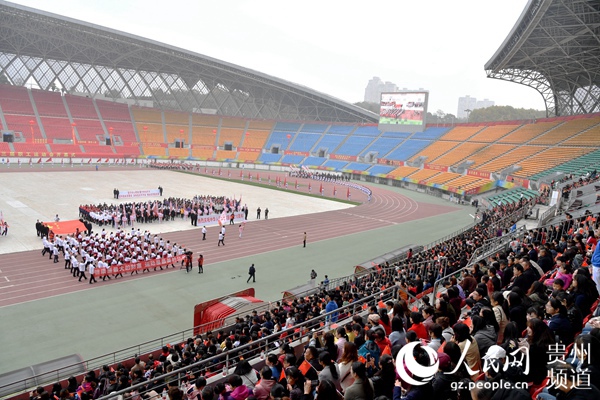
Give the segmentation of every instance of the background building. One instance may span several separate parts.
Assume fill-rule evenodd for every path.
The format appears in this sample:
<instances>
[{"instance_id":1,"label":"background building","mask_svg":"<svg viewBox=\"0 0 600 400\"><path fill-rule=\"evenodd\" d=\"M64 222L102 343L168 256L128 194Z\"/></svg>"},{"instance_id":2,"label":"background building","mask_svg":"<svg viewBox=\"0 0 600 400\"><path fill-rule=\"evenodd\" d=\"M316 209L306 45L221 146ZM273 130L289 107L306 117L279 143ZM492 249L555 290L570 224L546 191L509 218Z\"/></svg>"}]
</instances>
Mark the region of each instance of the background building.
<instances>
[{"instance_id":1,"label":"background building","mask_svg":"<svg viewBox=\"0 0 600 400\"><path fill-rule=\"evenodd\" d=\"M395 92L399 90L398 86L395 83L387 81L388 82L384 82L378 77L373 77L368 83L365 91L364 102L379 103L381 94L381 93L386 92Z\"/></svg>"},{"instance_id":2,"label":"background building","mask_svg":"<svg viewBox=\"0 0 600 400\"><path fill-rule=\"evenodd\" d=\"M468 113L466 110L472 110L490 107L495 105L495 102L487 99L479 100L479 101L475 98L468 95L463 97L459 97L458 102L457 114L456 114L459 119L465 119L468 117Z\"/></svg>"}]
</instances>

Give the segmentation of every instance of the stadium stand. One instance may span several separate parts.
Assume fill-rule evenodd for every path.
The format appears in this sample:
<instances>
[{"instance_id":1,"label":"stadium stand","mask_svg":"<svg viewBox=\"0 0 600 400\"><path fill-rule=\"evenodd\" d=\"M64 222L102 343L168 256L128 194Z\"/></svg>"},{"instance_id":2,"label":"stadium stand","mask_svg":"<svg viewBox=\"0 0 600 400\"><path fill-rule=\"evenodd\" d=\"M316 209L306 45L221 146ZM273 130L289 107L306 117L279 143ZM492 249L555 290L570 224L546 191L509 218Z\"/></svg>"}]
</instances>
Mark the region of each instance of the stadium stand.
<instances>
[{"instance_id":1,"label":"stadium stand","mask_svg":"<svg viewBox=\"0 0 600 400\"><path fill-rule=\"evenodd\" d=\"M478 143L466 142L458 146L447 152L441 156L429 162L439 165L450 166L455 165L466 159L471 155L486 146L486 144Z\"/></svg>"},{"instance_id":2,"label":"stadium stand","mask_svg":"<svg viewBox=\"0 0 600 400\"><path fill-rule=\"evenodd\" d=\"M243 142L242 147L246 148L259 149L263 149L270 134L270 132L268 131L252 130L248 130L245 134Z\"/></svg>"},{"instance_id":3,"label":"stadium stand","mask_svg":"<svg viewBox=\"0 0 600 400\"><path fill-rule=\"evenodd\" d=\"M195 124L192 128L192 143L196 145L209 146L216 146L216 128L212 127L195 126Z\"/></svg>"},{"instance_id":4,"label":"stadium stand","mask_svg":"<svg viewBox=\"0 0 600 400\"><path fill-rule=\"evenodd\" d=\"M286 164L296 165L301 164L305 157L306 156L298 155L284 155L282 159L281 158L281 163Z\"/></svg>"},{"instance_id":5,"label":"stadium stand","mask_svg":"<svg viewBox=\"0 0 600 400\"><path fill-rule=\"evenodd\" d=\"M477 177L466 175L460 176L445 183L449 186L458 189L469 190L469 189L478 187L484 184L489 182L489 180L484 179Z\"/></svg>"},{"instance_id":6,"label":"stadium stand","mask_svg":"<svg viewBox=\"0 0 600 400\"><path fill-rule=\"evenodd\" d=\"M215 150L214 149L200 148L196 148L192 147L192 157L197 159L204 160L213 159Z\"/></svg>"},{"instance_id":7,"label":"stadium stand","mask_svg":"<svg viewBox=\"0 0 600 400\"><path fill-rule=\"evenodd\" d=\"M303 124L300 130L301 132L318 133L322 133L326 131L329 126L328 124L314 124L307 123Z\"/></svg>"},{"instance_id":8,"label":"stadium stand","mask_svg":"<svg viewBox=\"0 0 600 400\"><path fill-rule=\"evenodd\" d=\"M292 137L292 135L288 132L277 131L273 131L269 137L265 146L265 148L268 152L274 146L280 146L280 150L286 149L288 144ZM287 138L289 134L290 138Z\"/></svg>"},{"instance_id":9,"label":"stadium stand","mask_svg":"<svg viewBox=\"0 0 600 400\"><path fill-rule=\"evenodd\" d=\"M470 138L470 141L477 142L492 143L498 140L504 136L518 128L521 125L492 125L486 127L474 136Z\"/></svg>"},{"instance_id":10,"label":"stadium stand","mask_svg":"<svg viewBox=\"0 0 600 400\"><path fill-rule=\"evenodd\" d=\"M590 148L579 148L555 147L540 152L533 158L526 158L519 161L517 165L522 168L513 174L513 175L527 178L551 168L581 156L590 152L594 149Z\"/></svg>"},{"instance_id":11,"label":"stadium stand","mask_svg":"<svg viewBox=\"0 0 600 400\"><path fill-rule=\"evenodd\" d=\"M306 157L302 164L308 166L321 166L327 159L323 157L322 157L308 156L310 157Z\"/></svg>"},{"instance_id":12,"label":"stadium stand","mask_svg":"<svg viewBox=\"0 0 600 400\"><path fill-rule=\"evenodd\" d=\"M236 157L236 151L222 150L217 150L215 157L218 161L223 161L234 160Z\"/></svg>"},{"instance_id":13,"label":"stadium stand","mask_svg":"<svg viewBox=\"0 0 600 400\"><path fill-rule=\"evenodd\" d=\"M168 148L168 157L186 158L190 157L190 149L188 148L181 148L172 147Z\"/></svg>"},{"instance_id":14,"label":"stadium stand","mask_svg":"<svg viewBox=\"0 0 600 400\"><path fill-rule=\"evenodd\" d=\"M373 165L371 164L361 163L357 162L353 162L346 165L344 169L348 170L365 171L371 167Z\"/></svg>"},{"instance_id":15,"label":"stadium stand","mask_svg":"<svg viewBox=\"0 0 600 400\"><path fill-rule=\"evenodd\" d=\"M98 114L95 107L92 99L85 97L66 94L64 98L66 102L70 113L73 118L88 119L98 119Z\"/></svg>"},{"instance_id":16,"label":"stadium stand","mask_svg":"<svg viewBox=\"0 0 600 400\"><path fill-rule=\"evenodd\" d=\"M332 124L327 131L328 134L336 134L345 135L350 134L353 130L354 132L355 126L353 125L340 125Z\"/></svg>"},{"instance_id":17,"label":"stadium stand","mask_svg":"<svg viewBox=\"0 0 600 400\"><path fill-rule=\"evenodd\" d=\"M172 145L178 140L183 140L184 144L189 144L189 125L167 124L165 126L167 137L167 144Z\"/></svg>"},{"instance_id":18,"label":"stadium stand","mask_svg":"<svg viewBox=\"0 0 600 400\"><path fill-rule=\"evenodd\" d=\"M496 158L513 150L517 146L511 145L492 144L485 147L479 151L474 153L467 157L466 161L471 162L468 168L476 168L480 165Z\"/></svg>"},{"instance_id":19,"label":"stadium stand","mask_svg":"<svg viewBox=\"0 0 600 400\"><path fill-rule=\"evenodd\" d=\"M165 147L153 146L151 145L147 146L143 145L142 148L143 154L147 156L151 156L166 157L167 155L167 148Z\"/></svg>"},{"instance_id":20,"label":"stadium stand","mask_svg":"<svg viewBox=\"0 0 600 400\"><path fill-rule=\"evenodd\" d=\"M446 127L429 127L422 132L413 134L413 138L416 139L422 139L432 140L437 139L444 135L444 134L450 130L450 128Z\"/></svg>"},{"instance_id":21,"label":"stadium stand","mask_svg":"<svg viewBox=\"0 0 600 400\"><path fill-rule=\"evenodd\" d=\"M442 140L459 141L466 141L484 128L484 126L456 126L449 131L439 138Z\"/></svg>"},{"instance_id":22,"label":"stadium stand","mask_svg":"<svg viewBox=\"0 0 600 400\"><path fill-rule=\"evenodd\" d=\"M62 97L59 92L44 91L35 89L31 89L32 96L38 115L43 116L67 118L67 112L63 103Z\"/></svg>"},{"instance_id":23,"label":"stadium stand","mask_svg":"<svg viewBox=\"0 0 600 400\"><path fill-rule=\"evenodd\" d=\"M386 154L392 149L398 146L402 142L402 138L379 137L365 149L361 154L361 156L365 156L370 153L375 152L375 157L377 158L381 157Z\"/></svg>"},{"instance_id":24,"label":"stadium stand","mask_svg":"<svg viewBox=\"0 0 600 400\"><path fill-rule=\"evenodd\" d=\"M598 139L600 136L600 125L596 125L592 127L579 133L573 137L567 140L562 144L566 146L598 146Z\"/></svg>"},{"instance_id":25,"label":"stadium stand","mask_svg":"<svg viewBox=\"0 0 600 400\"><path fill-rule=\"evenodd\" d=\"M13 143L13 146L17 154L21 153L25 156L31 156L46 155L51 152L48 147L44 144L38 143Z\"/></svg>"},{"instance_id":26,"label":"stadium stand","mask_svg":"<svg viewBox=\"0 0 600 400\"><path fill-rule=\"evenodd\" d=\"M381 165L375 165L370 168L369 168L367 172L371 175L375 176L382 175L387 175L391 173L395 168L396 167Z\"/></svg>"},{"instance_id":27,"label":"stadium stand","mask_svg":"<svg viewBox=\"0 0 600 400\"><path fill-rule=\"evenodd\" d=\"M219 132L218 146L223 147L226 143L230 143L235 148L239 147L242 140L242 137L244 133L243 129L226 128L222 127Z\"/></svg>"},{"instance_id":28,"label":"stadium stand","mask_svg":"<svg viewBox=\"0 0 600 400\"><path fill-rule=\"evenodd\" d=\"M188 113L172 111L165 111L164 114L165 123L168 127L168 125L181 125L187 127L189 126L190 118L190 114Z\"/></svg>"},{"instance_id":29,"label":"stadium stand","mask_svg":"<svg viewBox=\"0 0 600 400\"><path fill-rule=\"evenodd\" d=\"M293 142L290 146L290 151L309 152L321 137L321 134L313 133L300 132L296 136Z\"/></svg>"},{"instance_id":30,"label":"stadium stand","mask_svg":"<svg viewBox=\"0 0 600 400\"><path fill-rule=\"evenodd\" d=\"M31 142L32 138L32 131L33 133L33 140L45 140L36 119L32 114L31 116L25 115L13 115L4 113L4 117L7 124L7 128L12 131L21 132L23 137L27 142Z\"/></svg>"},{"instance_id":31,"label":"stadium stand","mask_svg":"<svg viewBox=\"0 0 600 400\"><path fill-rule=\"evenodd\" d=\"M600 171L600 150L597 150L590 153L574 159L570 160L563 164L556 166L545 171L532 176L532 179L537 180L557 172L579 176L583 175L588 172L596 170L596 171Z\"/></svg>"},{"instance_id":32,"label":"stadium stand","mask_svg":"<svg viewBox=\"0 0 600 400\"><path fill-rule=\"evenodd\" d=\"M78 119L74 119L75 129L78 139L84 141L101 142L106 136L99 119L92 120L92 119L87 120L76 118ZM71 132L73 127L69 124L69 121L64 119L62 120L55 118L42 118L42 122L48 138L49 140L53 137L67 139L71 138Z\"/></svg>"},{"instance_id":33,"label":"stadium stand","mask_svg":"<svg viewBox=\"0 0 600 400\"><path fill-rule=\"evenodd\" d=\"M436 175L440 173L440 171L436 170L426 169L422 169L416 171L408 176L411 180L415 180L419 182L422 181L427 181Z\"/></svg>"},{"instance_id":34,"label":"stadium stand","mask_svg":"<svg viewBox=\"0 0 600 400\"><path fill-rule=\"evenodd\" d=\"M402 132L383 132L381 136L382 137L388 137L399 138L403 139L407 138L411 135L410 133Z\"/></svg>"},{"instance_id":35,"label":"stadium stand","mask_svg":"<svg viewBox=\"0 0 600 400\"><path fill-rule=\"evenodd\" d=\"M494 205L501 204L510 204L517 203L523 198L527 199L532 199L538 196L538 192L521 187L517 187L515 188L490 197L487 200Z\"/></svg>"},{"instance_id":36,"label":"stadium stand","mask_svg":"<svg viewBox=\"0 0 600 400\"><path fill-rule=\"evenodd\" d=\"M348 163L347 161L339 160L333 160L329 159L325 163L321 165L326 168L332 168L336 170L341 170L345 168L345 167Z\"/></svg>"},{"instance_id":37,"label":"stadium stand","mask_svg":"<svg viewBox=\"0 0 600 400\"><path fill-rule=\"evenodd\" d=\"M65 157L71 157L82 153L81 146L76 144L48 144L51 150L52 156L59 156L64 153Z\"/></svg>"},{"instance_id":38,"label":"stadium stand","mask_svg":"<svg viewBox=\"0 0 600 400\"><path fill-rule=\"evenodd\" d=\"M368 145L373 141L373 137L355 136L354 134L347 137L345 141L335 150L334 149L334 154L343 155L358 156L364 148Z\"/></svg>"},{"instance_id":39,"label":"stadium stand","mask_svg":"<svg viewBox=\"0 0 600 400\"><path fill-rule=\"evenodd\" d=\"M335 134L327 133L321 137L321 138L313 148L315 152L316 151L323 150L327 152L327 154L331 154L344 140L347 136Z\"/></svg>"},{"instance_id":40,"label":"stadium stand","mask_svg":"<svg viewBox=\"0 0 600 400\"><path fill-rule=\"evenodd\" d=\"M128 106L124 104L102 100L94 100L95 103L99 110L100 114L104 120L115 121L124 121L131 122L131 117Z\"/></svg>"},{"instance_id":41,"label":"stadium stand","mask_svg":"<svg viewBox=\"0 0 600 400\"><path fill-rule=\"evenodd\" d=\"M393 177L393 178L400 179L408 177L408 176L416 171L420 171L420 168L416 167L403 166L399 166L390 172L389 175Z\"/></svg>"},{"instance_id":42,"label":"stadium stand","mask_svg":"<svg viewBox=\"0 0 600 400\"><path fill-rule=\"evenodd\" d=\"M279 163L282 156L281 154L266 153L262 153L258 159L258 161L265 163Z\"/></svg>"},{"instance_id":43,"label":"stadium stand","mask_svg":"<svg viewBox=\"0 0 600 400\"><path fill-rule=\"evenodd\" d=\"M430 162L434 160L447 152L451 150L460 144L459 142L447 141L435 141L418 153L411 158L411 161L419 157L425 157L425 162Z\"/></svg>"},{"instance_id":44,"label":"stadium stand","mask_svg":"<svg viewBox=\"0 0 600 400\"><path fill-rule=\"evenodd\" d=\"M28 91L25 87L20 86L0 85L0 105L4 114L35 116L29 96Z\"/></svg>"},{"instance_id":45,"label":"stadium stand","mask_svg":"<svg viewBox=\"0 0 600 400\"><path fill-rule=\"evenodd\" d=\"M398 160L405 161L411 159L414 155L427 146L431 144L431 141L427 140L423 140L407 139L396 148L382 158L394 160Z\"/></svg>"},{"instance_id":46,"label":"stadium stand","mask_svg":"<svg viewBox=\"0 0 600 400\"><path fill-rule=\"evenodd\" d=\"M539 122L531 124L525 124L516 130L507 135L500 139L499 139L498 143L508 143L521 145L526 143L543 133L557 126L559 122Z\"/></svg>"},{"instance_id":47,"label":"stadium stand","mask_svg":"<svg viewBox=\"0 0 600 400\"><path fill-rule=\"evenodd\" d=\"M293 133L297 132L300 128L302 124L298 123L286 122L277 121L273 129L275 131L280 131L293 132Z\"/></svg>"},{"instance_id":48,"label":"stadium stand","mask_svg":"<svg viewBox=\"0 0 600 400\"><path fill-rule=\"evenodd\" d=\"M85 155L92 154L103 154L109 155L114 154L114 149L110 146L103 145L99 145L85 144L86 145L82 145L85 151ZM155 153L151 153L149 154L153 154Z\"/></svg>"},{"instance_id":49,"label":"stadium stand","mask_svg":"<svg viewBox=\"0 0 600 400\"><path fill-rule=\"evenodd\" d=\"M438 184L442 185L447 183L462 176L461 174L449 172L442 172L440 173L435 175L430 178L426 179L428 183Z\"/></svg>"},{"instance_id":50,"label":"stadium stand","mask_svg":"<svg viewBox=\"0 0 600 400\"><path fill-rule=\"evenodd\" d=\"M600 118L596 117L597 118L581 118L570 120L568 120L557 126L553 129L539 136L529 143L533 145L555 145L579 134L579 133L589 129L594 126L600 124Z\"/></svg>"},{"instance_id":51,"label":"stadium stand","mask_svg":"<svg viewBox=\"0 0 600 400\"><path fill-rule=\"evenodd\" d=\"M509 152L487 162L479 165L478 169L490 172L499 172L511 166L518 164L522 159L529 158L544 149L540 147L528 146L520 146Z\"/></svg>"},{"instance_id":52,"label":"stadium stand","mask_svg":"<svg viewBox=\"0 0 600 400\"><path fill-rule=\"evenodd\" d=\"M353 136L368 136L375 137L380 135L380 132L377 126L358 126L354 132L353 131Z\"/></svg>"}]
</instances>

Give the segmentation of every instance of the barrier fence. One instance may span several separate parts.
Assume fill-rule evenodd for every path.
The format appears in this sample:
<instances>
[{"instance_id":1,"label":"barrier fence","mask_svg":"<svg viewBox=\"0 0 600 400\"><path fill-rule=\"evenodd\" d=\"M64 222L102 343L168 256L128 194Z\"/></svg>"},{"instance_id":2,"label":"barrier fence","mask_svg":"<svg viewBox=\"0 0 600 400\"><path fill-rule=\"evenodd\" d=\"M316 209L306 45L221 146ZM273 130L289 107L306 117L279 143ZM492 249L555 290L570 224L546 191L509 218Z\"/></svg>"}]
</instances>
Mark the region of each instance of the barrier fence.
<instances>
[{"instance_id":1,"label":"barrier fence","mask_svg":"<svg viewBox=\"0 0 600 400\"><path fill-rule=\"evenodd\" d=\"M185 259L185 255L172 256L173 257L142 261L135 263L130 263L119 265L114 265L108 268L96 268L93 276L101 278L105 276L114 275L125 273L142 272L151 268L155 268L172 265L180 262Z\"/></svg>"}]
</instances>

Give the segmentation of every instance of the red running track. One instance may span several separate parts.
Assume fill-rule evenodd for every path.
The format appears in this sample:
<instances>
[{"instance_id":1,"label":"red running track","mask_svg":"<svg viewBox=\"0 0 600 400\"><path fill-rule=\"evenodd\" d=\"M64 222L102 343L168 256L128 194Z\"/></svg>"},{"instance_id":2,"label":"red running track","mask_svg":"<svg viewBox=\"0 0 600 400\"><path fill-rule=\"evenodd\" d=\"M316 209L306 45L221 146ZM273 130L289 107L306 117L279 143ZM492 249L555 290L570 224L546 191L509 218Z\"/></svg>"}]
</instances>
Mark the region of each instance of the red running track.
<instances>
[{"instance_id":1,"label":"red running track","mask_svg":"<svg viewBox=\"0 0 600 400\"><path fill-rule=\"evenodd\" d=\"M252 212L248 215L252 222L247 224L244 233L248 240L238 240L237 225L227 226L229 240L225 239L226 247L216 247L219 227L209 227L206 242L201 240L200 227L192 230L165 233L160 236L165 240L184 245L195 253L201 250L208 264L220 262L301 245L303 237L303 232L307 231L307 241L310 243L406 222L455 211L455 207L443 206L417 202L401 194L375 186L371 202L345 209L297 216L255 221ZM0 255L0 307L47 298L52 296L86 290L92 286L85 281L79 282L63 269L64 260L60 257L60 262L55 264L45 256L41 256L42 245L40 240L40 250ZM110 285L116 281L139 279L150 274L163 274L174 270L173 269L135 275L93 284L99 286ZM333 193L333 183L322 183L326 193ZM353 189L353 196L366 200L366 196ZM314 189L318 192L320 181L311 181ZM346 189L338 186L338 192L345 197ZM298 179L305 189L308 184L308 180ZM141 230L152 229L153 225L142 225Z\"/></svg>"}]
</instances>

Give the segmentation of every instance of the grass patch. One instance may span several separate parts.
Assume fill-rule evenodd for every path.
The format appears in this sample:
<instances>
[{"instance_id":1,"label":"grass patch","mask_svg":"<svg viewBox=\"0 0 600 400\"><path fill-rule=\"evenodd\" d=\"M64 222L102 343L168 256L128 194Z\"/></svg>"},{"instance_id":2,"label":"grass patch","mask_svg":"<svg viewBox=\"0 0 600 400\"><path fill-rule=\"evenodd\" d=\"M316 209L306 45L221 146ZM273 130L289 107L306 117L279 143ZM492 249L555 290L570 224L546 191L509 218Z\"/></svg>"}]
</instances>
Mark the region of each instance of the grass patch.
<instances>
[{"instance_id":1,"label":"grass patch","mask_svg":"<svg viewBox=\"0 0 600 400\"><path fill-rule=\"evenodd\" d=\"M224 177L208 175L205 175L190 171L178 170L171 170L177 172L199 176L206 177L213 179L224 181L237 183L252 186L278 191L299 195L316 198L322 199L324 198L329 200L357 206L363 203L353 201L323 196L316 194L307 193L283 188L278 188L278 187L262 183L252 181L236 179Z\"/></svg>"}]
</instances>

